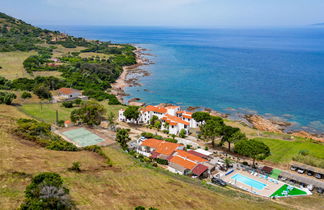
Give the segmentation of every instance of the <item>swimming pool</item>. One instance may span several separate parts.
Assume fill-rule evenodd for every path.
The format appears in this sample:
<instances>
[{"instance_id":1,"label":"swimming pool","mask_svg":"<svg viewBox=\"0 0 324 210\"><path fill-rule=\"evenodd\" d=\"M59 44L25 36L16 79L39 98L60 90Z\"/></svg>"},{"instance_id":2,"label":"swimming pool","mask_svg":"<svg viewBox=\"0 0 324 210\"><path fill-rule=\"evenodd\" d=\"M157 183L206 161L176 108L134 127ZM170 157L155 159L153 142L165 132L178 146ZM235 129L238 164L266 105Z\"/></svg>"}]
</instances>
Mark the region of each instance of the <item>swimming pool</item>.
<instances>
[{"instance_id":1,"label":"swimming pool","mask_svg":"<svg viewBox=\"0 0 324 210\"><path fill-rule=\"evenodd\" d=\"M237 174L230 178L232 179L247 185L259 190L261 190L267 185L265 184L250 178L242 175L241 174Z\"/></svg>"}]
</instances>

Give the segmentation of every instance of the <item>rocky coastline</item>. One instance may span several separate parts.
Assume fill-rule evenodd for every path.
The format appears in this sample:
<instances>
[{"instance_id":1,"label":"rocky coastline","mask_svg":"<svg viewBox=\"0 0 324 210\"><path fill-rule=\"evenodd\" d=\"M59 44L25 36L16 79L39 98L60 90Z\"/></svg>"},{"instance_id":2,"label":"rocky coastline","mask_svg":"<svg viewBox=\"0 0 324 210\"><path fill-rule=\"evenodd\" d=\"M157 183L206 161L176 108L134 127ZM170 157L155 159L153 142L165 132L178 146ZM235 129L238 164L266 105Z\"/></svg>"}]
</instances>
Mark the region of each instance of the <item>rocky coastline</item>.
<instances>
[{"instance_id":1,"label":"rocky coastline","mask_svg":"<svg viewBox=\"0 0 324 210\"><path fill-rule=\"evenodd\" d=\"M289 134L297 137L301 137L315 140L316 141L324 142L324 134L317 134L308 132L304 130L290 130L289 127L293 125L293 123L277 118L270 118L256 114L257 113L245 114L241 113L240 116L242 120L237 120L243 122L247 126L255 129L261 131L272 132L282 134ZM138 82L141 77L150 76L149 72L140 68L141 66L155 64L143 56L155 56L146 52L150 50L139 47L135 45L136 49L134 52L136 55L136 59L137 63L135 65L123 67L123 71L117 81L113 85L112 83L111 93L117 96L118 100L122 103L125 103L124 98L126 96L130 96L123 90L127 87L142 86L142 84ZM222 113L212 109L208 108L201 107L195 106L196 107L190 106L186 109L191 112L198 111L204 111L209 113L214 116L218 116L224 118L229 118L229 114ZM143 106L146 104L144 102L140 102L141 99L134 96L135 97L126 102L130 105L139 106ZM145 91L150 92L146 88ZM164 102L161 106L165 106ZM233 108L227 108L230 110ZM234 111L235 109L231 110Z\"/></svg>"}]
</instances>

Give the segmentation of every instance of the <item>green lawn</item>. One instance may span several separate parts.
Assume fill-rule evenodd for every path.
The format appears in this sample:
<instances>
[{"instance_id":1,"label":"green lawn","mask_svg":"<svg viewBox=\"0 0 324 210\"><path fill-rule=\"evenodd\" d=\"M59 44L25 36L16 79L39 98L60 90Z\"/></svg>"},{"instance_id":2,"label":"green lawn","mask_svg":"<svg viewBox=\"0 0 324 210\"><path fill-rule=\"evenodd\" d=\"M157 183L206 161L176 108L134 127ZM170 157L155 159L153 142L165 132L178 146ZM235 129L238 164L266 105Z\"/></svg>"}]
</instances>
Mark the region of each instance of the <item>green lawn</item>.
<instances>
[{"instance_id":1,"label":"green lawn","mask_svg":"<svg viewBox=\"0 0 324 210\"><path fill-rule=\"evenodd\" d=\"M323 159L324 159L324 144L319 144L321 143L316 144L309 141L304 141L300 140L290 141L274 139L261 138L257 138L255 139L263 142L270 147L271 152L271 156L266 159L267 160L277 163L285 163L291 161L294 156L298 154L300 150L308 150L310 155Z\"/></svg>"},{"instance_id":2,"label":"green lawn","mask_svg":"<svg viewBox=\"0 0 324 210\"><path fill-rule=\"evenodd\" d=\"M270 196L272 197L276 197L275 196L279 197L283 197L285 196L281 193L284 191L288 191L288 196L293 196L304 195L308 194L306 192L296 188L291 189L293 190L288 190L288 185L285 184L274 193Z\"/></svg>"},{"instance_id":3,"label":"green lawn","mask_svg":"<svg viewBox=\"0 0 324 210\"><path fill-rule=\"evenodd\" d=\"M51 123L55 123L56 117L56 110L58 110L59 120L66 120L70 119L70 113L76 108L66 108L62 107L62 105L58 103L59 104L41 104L43 105L37 104L25 104L19 109L22 111L26 114L36 119L46 121L44 122ZM124 106L116 105L110 105L105 101L106 102L101 102L105 107L107 109L107 113L112 112L114 113L117 118L118 110L122 108Z\"/></svg>"}]
</instances>

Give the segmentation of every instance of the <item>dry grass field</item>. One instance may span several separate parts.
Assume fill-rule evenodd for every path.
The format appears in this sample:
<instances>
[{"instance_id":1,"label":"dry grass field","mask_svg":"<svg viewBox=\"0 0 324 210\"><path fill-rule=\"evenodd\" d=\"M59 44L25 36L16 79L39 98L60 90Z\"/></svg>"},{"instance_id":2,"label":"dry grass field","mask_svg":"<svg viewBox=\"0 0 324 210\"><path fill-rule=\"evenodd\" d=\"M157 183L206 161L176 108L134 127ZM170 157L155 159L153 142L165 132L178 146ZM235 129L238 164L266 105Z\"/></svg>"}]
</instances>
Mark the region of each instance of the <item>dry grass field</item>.
<instances>
[{"instance_id":1,"label":"dry grass field","mask_svg":"<svg viewBox=\"0 0 324 210\"><path fill-rule=\"evenodd\" d=\"M10 80L15 79L22 77L26 77L29 78L31 77L25 70L23 66L23 61L28 57L32 55L36 55L36 52L20 52L16 51L18 52L1 52L0 55L0 65L3 69L0 69L0 76L2 76Z\"/></svg>"},{"instance_id":2,"label":"dry grass field","mask_svg":"<svg viewBox=\"0 0 324 210\"><path fill-rule=\"evenodd\" d=\"M15 118L28 117L13 106L0 105L0 197L1 209L16 209L24 199L24 190L32 176L40 172L49 171L58 173L63 177L66 186L70 189L71 195L79 209L132 209L139 205L161 209L288 209L293 208L306 210L306 206L315 209L319 209L324 205L323 200L316 197L299 198L283 200L272 202L268 200L254 197L227 188L213 187L209 189L201 185L199 181L171 174L161 169L148 168L136 161L116 147L105 147L104 152L113 160L113 167L107 167L102 158L93 153L87 152L70 152L50 151L18 138L10 133L15 123ZM82 172L78 174L67 170L76 161L80 161Z\"/></svg>"}]
</instances>

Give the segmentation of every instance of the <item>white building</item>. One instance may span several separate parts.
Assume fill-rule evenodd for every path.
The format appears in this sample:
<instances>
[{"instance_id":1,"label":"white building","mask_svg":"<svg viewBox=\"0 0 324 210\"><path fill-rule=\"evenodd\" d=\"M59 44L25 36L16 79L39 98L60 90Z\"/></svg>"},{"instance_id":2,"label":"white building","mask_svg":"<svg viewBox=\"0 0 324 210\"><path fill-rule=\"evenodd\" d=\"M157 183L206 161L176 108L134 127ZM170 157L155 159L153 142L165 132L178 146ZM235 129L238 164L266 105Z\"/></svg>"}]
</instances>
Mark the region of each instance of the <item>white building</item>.
<instances>
[{"instance_id":1,"label":"white building","mask_svg":"<svg viewBox=\"0 0 324 210\"><path fill-rule=\"evenodd\" d=\"M168 130L170 134L178 134L183 128L186 132L187 135L190 128L194 128L198 127L198 123L191 117L192 113L191 112L183 111L181 110L180 106L165 106L167 107L155 106L150 105L140 109L140 115L137 121L138 123L149 124L151 119L155 116L162 122L161 130ZM136 120L126 120L123 108L119 112L118 120L123 122L134 123Z\"/></svg>"},{"instance_id":2,"label":"white building","mask_svg":"<svg viewBox=\"0 0 324 210\"><path fill-rule=\"evenodd\" d=\"M61 88L57 90L57 96L56 94L53 98L53 102L55 103L57 102L68 101L76 99L87 100L88 98L87 96L83 96L81 91L71 88Z\"/></svg>"}]
</instances>

